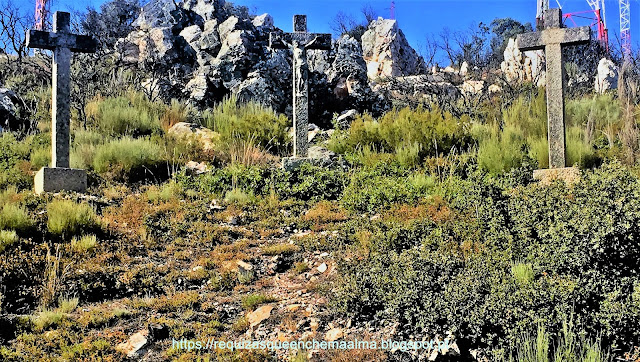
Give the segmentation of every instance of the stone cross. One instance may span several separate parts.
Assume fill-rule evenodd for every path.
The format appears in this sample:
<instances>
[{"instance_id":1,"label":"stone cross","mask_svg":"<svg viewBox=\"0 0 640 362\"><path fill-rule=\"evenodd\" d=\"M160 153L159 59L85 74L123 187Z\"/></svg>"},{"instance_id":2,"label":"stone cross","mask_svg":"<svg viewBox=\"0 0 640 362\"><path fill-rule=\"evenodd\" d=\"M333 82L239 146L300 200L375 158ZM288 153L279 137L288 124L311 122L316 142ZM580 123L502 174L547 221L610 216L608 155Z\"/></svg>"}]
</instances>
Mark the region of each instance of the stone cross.
<instances>
[{"instance_id":1,"label":"stone cross","mask_svg":"<svg viewBox=\"0 0 640 362\"><path fill-rule=\"evenodd\" d=\"M537 32L526 33L517 36L518 47L523 51L544 49L546 60L546 91L548 122L549 168L566 168L565 125L565 106L564 102L565 72L562 50L563 46L588 43L591 38L590 28L586 26L577 28L563 28L561 9L549 9L544 12L544 30Z\"/></svg>"},{"instance_id":2,"label":"stone cross","mask_svg":"<svg viewBox=\"0 0 640 362\"><path fill-rule=\"evenodd\" d=\"M53 50L52 85L52 151L51 168L42 168L36 176L36 192L69 190L82 192L86 190L86 173L82 170L75 170L69 169L70 131L70 72L71 52L78 52L91 53L96 51L97 43L92 37L84 35L78 35L70 33L70 14L66 12L55 12L53 26L54 32L50 32L35 30L29 30L26 35L26 45L30 48Z\"/></svg>"},{"instance_id":3,"label":"stone cross","mask_svg":"<svg viewBox=\"0 0 640 362\"><path fill-rule=\"evenodd\" d=\"M293 112L294 144L293 157L306 157L308 148L308 84L308 67L306 53L306 49L312 49L331 50L331 34L307 33L307 19L306 15L294 15L293 20L294 33L270 33L270 47L276 49L291 49L293 52Z\"/></svg>"}]
</instances>

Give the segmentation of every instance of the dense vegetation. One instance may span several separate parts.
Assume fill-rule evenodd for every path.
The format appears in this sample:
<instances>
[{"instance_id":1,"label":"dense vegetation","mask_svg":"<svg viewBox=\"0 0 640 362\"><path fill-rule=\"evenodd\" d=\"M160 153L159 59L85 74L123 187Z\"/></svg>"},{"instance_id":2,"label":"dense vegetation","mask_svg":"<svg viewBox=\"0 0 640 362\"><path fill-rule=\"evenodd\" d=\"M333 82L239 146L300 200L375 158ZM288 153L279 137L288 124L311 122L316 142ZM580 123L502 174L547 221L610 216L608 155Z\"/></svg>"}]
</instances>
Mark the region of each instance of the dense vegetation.
<instances>
[{"instance_id":1,"label":"dense vegetation","mask_svg":"<svg viewBox=\"0 0 640 362\"><path fill-rule=\"evenodd\" d=\"M352 330L348 338L368 338L393 326L395 340L421 340L452 334L465 359L474 351L492 360L545 361L604 361L619 357L640 361L640 168L640 108L637 97L621 88L602 95L575 95L567 100L567 163L580 169L581 177L573 183L555 182L544 186L532 180L532 170L548 166L545 92L528 85L504 88L504 93L447 101L446 107L425 102L416 107L398 107L377 118L365 113L357 116L347 128L318 135L314 142L335 152L339 161L331 168L308 164L293 170L279 168L280 158L291 153L290 119L268 108L229 97L209 109L197 109L177 99L164 103L133 81L145 77L144 70L119 68L118 64L76 57L74 75L71 164L89 171L88 195L65 193L34 195L33 173L50 162L50 87L43 72L44 58L29 58L23 50L14 57L4 55L0 79L23 97L29 126L0 136L0 360L98 359L120 360L116 347L139 328L160 325L167 335L154 341L152 358L186 360L210 356L210 352L172 349L172 338L237 340L256 331L245 316L262 305L282 303L287 312L270 320L269 330L317 332L338 325ZM105 49L130 28L138 3L119 0L89 14L80 25L100 34ZM452 62L474 61L493 65L507 38L531 27L505 19L491 23L493 37L483 41L493 52L473 54L473 43L452 56ZM346 351L321 356L335 360L408 359L416 356ZM275 357L263 351L217 351L214 356L221 360L261 360ZM209 139L182 136L168 130L182 121L211 129ZM337 30L361 35L364 25L344 21L353 28ZM202 173L185 166L190 160L207 166ZM304 361L306 353L284 356ZM120 27L109 26L119 18Z\"/></svg>"}]
</instances>

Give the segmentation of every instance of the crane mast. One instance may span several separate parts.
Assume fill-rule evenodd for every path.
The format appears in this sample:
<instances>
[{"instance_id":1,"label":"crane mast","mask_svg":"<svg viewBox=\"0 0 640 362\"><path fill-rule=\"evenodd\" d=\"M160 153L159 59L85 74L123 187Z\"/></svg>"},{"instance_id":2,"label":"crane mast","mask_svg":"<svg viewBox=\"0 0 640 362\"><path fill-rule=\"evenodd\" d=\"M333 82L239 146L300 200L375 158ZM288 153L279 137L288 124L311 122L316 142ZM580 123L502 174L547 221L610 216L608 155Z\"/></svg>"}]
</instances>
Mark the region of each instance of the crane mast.
<instances>
[{"instance_id":1,"label":"crane mast","mask_svg":"<svg viewBox=\"0 0 640 362\"><path fill-rule=\"evenodd\" d=\"M48 0L36 0L35 15L35 29L40 30L46 30L46 23L48 16L49 11L49 7Z\"/></svg>"},{"instance_id":2,"label":"crane mast","mask_svg":"<svg viewBox=\"0 0 640 362\"><path fill-rule=\"evenodd\" d=\"M620 16L620 31L622 51L625 58L628 58L631 54L631 37L630 14L630 4L629 0L619 0Z\"/></svg>"}]
</instances>

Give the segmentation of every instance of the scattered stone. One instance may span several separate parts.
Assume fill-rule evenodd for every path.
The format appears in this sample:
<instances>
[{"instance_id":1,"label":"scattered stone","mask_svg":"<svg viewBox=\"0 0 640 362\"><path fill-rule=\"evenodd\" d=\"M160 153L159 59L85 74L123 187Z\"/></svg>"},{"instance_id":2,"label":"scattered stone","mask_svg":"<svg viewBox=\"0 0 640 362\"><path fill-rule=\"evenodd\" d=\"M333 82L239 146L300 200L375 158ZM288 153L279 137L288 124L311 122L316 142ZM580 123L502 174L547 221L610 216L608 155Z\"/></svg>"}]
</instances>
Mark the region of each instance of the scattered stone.
<instances>
[{"instance_id":1,"label":"scattered stone","mask_svg":"<svg viewBox=\"0 0 640 362\"><path fill-rule=\"evenodd\" d=\"M368 30L362 35L362 46L363 56L367 66L367 74L370 80L374 80L380 78L384 78L419 74L425 70L425 66L423 58L410 46L403 33L399 28L396 20L379 18L369 24Z\"/></svg>"},{"instance_id":2,"label":"scattered stone","mask_svg":"<svg viewBox=\"0 0 640 362\"><path fill-rule=\"evenodd\" d=\"M145 329L146 330L141 330L131 336L128 341L121 343L116 346L116 350L124 354L128 357L131 358L135 357L139 354L140 350L146 346L148 341L147 337L149 334L149 330Z\"/></svg>"},{"instance_id":3,"label":"scattered stone","mask_svg":"<svg viewBox=\"0 0 640 362\"><path fill-rule=\"evenodd\" d=\"M327 269L328 268L326 263L322 263L321 265L317 267L317 269L320 273L324 273Z\"/></svg>"},{"instance_id":4,"label":"scattered stone","mask_svg":"<svg viewBox=\"0 0 640 362\"><path fill-rule=\"evenodd\" d=\"M604 58L599 61L599 64L597 70L597 75L595 81L595 91L601 94L609 90L617 89L618 85L618 69L614 62L608 59Z\"/></svg>"},{"instance_id":5,"label":"scattered stone","mask_svg":"<svg viewBox=\"0 0 640 362\"><path fill-rule=\"evenodd\" d=\"M167 133L174 136L181 137L193 138L197 140L202 144L203 150L208 151L212 150L220 138L220 135L216 132L197 124L184 122L180 122L170 127Z\"/></svg>"},{"instance_id":6,"label":"scattered stone","mask_svg":"<svg viewBox=\"0 0 640 362\"><path fill-rule=\"evenodd\" d=\"M342 113L335 121L335 124L338 129L345 130L349 128L351 124L356 118L358 114L357 110L353 109L352 109Z\"/></svg>"},{"instance_id":7,"label":"scattered stone","mask_svg":"<svg viewBox=\"0 0 640 362\"><path fill-rule=\"evenodd\" d=\"M0 88L0 131L5 129L10 130L17 130L28 131L29 125L23 122L19 117L19 113L24 107L24 103L16 93L6 88Z\"/></svg>"},{"instance_id":8,"label":"scattered stone","mask_svg":"<svg viewBox=\"0 0 640 362\"><path fill-rule=\"evenodd\" d=\"M253 265L250 264L241 260L238 260L237 263L238 269L239 267L239 272L248 272L253 270L254 269Z\"/></svg>"},{"instance_id":9,"label":"scattered stone","mask_svg":"<svg viewBox=\"0 0 640 362\"><path fill-rule=\"evenodd\" d=\"M205 173L209 171L208 167L206 164L194 161L189 161L185 166L187 170L189 173L197 175Z\"/></svg>"},{"instance_id":10,"label":"scattered stone","mask_svg":"<svg viewBox=\"0 0 640 362\"><path fill-rule=\"evenodd\" d=\"M274 307L273 305L265 305L256 309L255 311L248 313L247 318L249 322L251 327L255 327L261 323L265 320L269 318Z\"/></svg>"},{"instance_id":11,"label":"scattered stone","mask_svg":"<svg viewBox=\"0 0 640 362\"><path fill-rule=\"evenodd\" d=\"M330 342L335 341L343 337L344 336L344 332L339 328L334 328L325 333L325 340Z\"/></svg>"}]
</instances>

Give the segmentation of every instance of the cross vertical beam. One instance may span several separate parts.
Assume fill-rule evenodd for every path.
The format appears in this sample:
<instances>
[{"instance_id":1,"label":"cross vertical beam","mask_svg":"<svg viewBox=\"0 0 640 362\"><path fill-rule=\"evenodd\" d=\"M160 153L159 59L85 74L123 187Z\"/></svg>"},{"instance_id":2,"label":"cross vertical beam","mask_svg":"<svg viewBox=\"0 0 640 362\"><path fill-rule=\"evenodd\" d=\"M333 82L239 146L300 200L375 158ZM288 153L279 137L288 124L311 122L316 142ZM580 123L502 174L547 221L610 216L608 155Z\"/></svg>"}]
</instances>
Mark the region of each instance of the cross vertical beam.
<instances>
[{"instance_id":1,"label":"cross vertical beam","mask_svg":"<svg viewBox=\"0 0 640 362\"><path fill-rule=\"evenodd\" d=\"M294 158L307 156L308 148L308 129L309 117L308 106L309 100L308 71L309 73L306 50L311 49L331 50L331 34L316 34L307 32L307 19L306 15L294 15L293 20L294 33L270 33L270 47L277 49L291 49L293 53L293 125L294 131L293 154Z\"/></svg>"},{"instance_id":2,"label":"cross vertical beam","mask_svg":"<svg viewBox=\"0 0 640 362\"><path fill-rule=\"evenodd\" d=\"M69 168L70 163L69 159L70 139L70 73L71 51L68 47L56 47L53 51L53 61L52 98L53 102L52 107L52 154L51 167L56 167ZM70 14L57 12L54 15L54 22L53 26L54 30L57 34L65 35L70 33Z\"/></svg>"},{"instance_id":3,"label":"cross vertical beam","mask_svg":"<svg viewBox=\"0 0 640 362\"><path fill-rule=\"evenodd\" d=\"M544 49L546 59L547 83L546 88L547 104L549 155L549 167L553 169L566 167L565 102L564 104L565 72L562 51L564 46L588 43L591 38L590 28L586 27L567 29L562 26L562 13L560 9L550 9L544 12L544 31L521 34L517 38L518 47L523 51Z\"/></svg>"},{"instance_id":4,"label":"cross vertical beam","mask_svg":"<svg viewBox=\"0 0 640 362\"><path fill-rule=\"evenodd\" d=\"M73 170L69 168L70 164L70 74L71 52L80 52L91 53L96 51L97 44L95 40L89 36L72 34L70 30L70 14L66 12L55 12L52 33L38 30L29 30L26 35L26 45L30 48L46 49L53 51L52 82L52 151L51 168L43 168L36 175L36 192L51 191L55 192L64 190L85 192L86 188L86 173L82 170Z\"/></svg>"}]
</instances>

